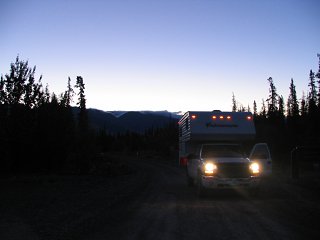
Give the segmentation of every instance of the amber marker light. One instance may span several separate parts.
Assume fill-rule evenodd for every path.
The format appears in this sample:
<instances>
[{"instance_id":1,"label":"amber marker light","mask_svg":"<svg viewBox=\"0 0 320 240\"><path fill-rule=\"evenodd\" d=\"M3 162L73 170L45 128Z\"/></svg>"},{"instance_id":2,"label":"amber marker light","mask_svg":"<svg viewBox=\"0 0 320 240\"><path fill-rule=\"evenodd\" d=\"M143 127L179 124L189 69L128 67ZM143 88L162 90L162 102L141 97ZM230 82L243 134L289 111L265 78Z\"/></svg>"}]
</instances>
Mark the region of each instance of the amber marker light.
<instances>
[{"instance_id":1,"label":"amber marker light","mask_svg":"<svg viewBox=\"0 0 320 240\"><path fill-rule=\"evenodd\" d=\"M227 117L227 120L231 120L231 116L229 114Z\"/></svg>"},{"instance_id":2,"label":"amber marker light","mask_svg":"<svg viewBox=\"0 0 320 240\"><path fill-rule=\"evenodd\" d=\"M197 116L195 115L191 115L191 119L193 119L193 120L197 118Z\"/></svg>"},{"instance_id":3,"label":"amber marker light","mask_svg":"<svg viewBox=\"0 0 320 240\"><path fill-rule=\"evenodd\" d=\"M217 116L213 115L212 118L214 120L218 119L217 118Z\"/></svg>"},{"instance_id":4,"label":"amber marker light","mask_svg":"<svg viewBox=\"0 0 320 240\"><path fill-rule=\"evenodd\" d=\"M222 120L224 119L224 116L221 115L220 117L219 115L219 119Z\"/></svg>"}]
</instances>

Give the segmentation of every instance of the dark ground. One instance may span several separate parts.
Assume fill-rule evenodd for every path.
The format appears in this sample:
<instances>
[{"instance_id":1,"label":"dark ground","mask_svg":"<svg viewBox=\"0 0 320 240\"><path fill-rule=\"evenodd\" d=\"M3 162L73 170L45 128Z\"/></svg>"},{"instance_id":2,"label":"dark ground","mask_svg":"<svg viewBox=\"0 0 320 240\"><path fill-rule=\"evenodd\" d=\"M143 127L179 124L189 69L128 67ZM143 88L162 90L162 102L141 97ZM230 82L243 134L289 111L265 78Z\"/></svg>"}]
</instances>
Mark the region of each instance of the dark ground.
<instances>
[{"instance_id":1,"label":"dark ground","mask_svg":"<svg viewBox=\"0 0 320 240\"><path fill-rule=\"evenodd\" d=\"M296 182L277 172L265 183L259 196L252 197L244 192L213 192L203 199L197 197L195 188L188 188L186 183L184 170L177 167L176 161L170 161L164 158L148 156L130 157L119 156L113 157L113 161L122 162L114 169L108 167L93 176L1 176L0 181L0 240L57 239L61 240L69 239L187 239L320 239L320 214L319 179L302 179ZM110 172L117 173L110 177Z\"/></svg>"}]
</instances>

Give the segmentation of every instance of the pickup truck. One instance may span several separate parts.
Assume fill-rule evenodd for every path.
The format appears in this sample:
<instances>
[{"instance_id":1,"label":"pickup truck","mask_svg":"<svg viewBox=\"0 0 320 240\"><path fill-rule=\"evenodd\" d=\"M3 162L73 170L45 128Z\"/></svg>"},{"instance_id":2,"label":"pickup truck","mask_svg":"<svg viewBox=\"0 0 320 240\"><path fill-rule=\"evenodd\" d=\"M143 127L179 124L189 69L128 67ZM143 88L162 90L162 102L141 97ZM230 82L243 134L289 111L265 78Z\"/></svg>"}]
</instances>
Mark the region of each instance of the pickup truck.
<instances>
[{"instance_id":1,"label":"pickup truck","mask_svg":"<svg viewBox=\"0 0 320 240\"><path fill-rule=\"evenodd\" d=\"M246 155L240 144L232 143L209 143L207 144L201 144L197 153L193 154L189 154L186 166L186 172L188 185L191 186L196 185L198 195L201 196L205 194L208 189L233 189L238 188L247 189L252 194L256 194L259 192L262 173L266 169L263 158L250 160ZM266 159L269 159L268 155L270 155L266 147L264 153ZM267 146L260 143L260 151ZM250 157L254 157L252 153Z\"/></svg>"},{"instance_id":2,"label":"pickup truck","mask_svg":"<svg viewBox=\"0 0 320 240\"><path fill-rule=\"evenodd\" d=\"M208 189L235 189L240 188L248 190L256 195L259 191L261 178L271 174L272 170L272 162L269 149L266 143L256 143L248 156L245 151L243 145L253 141L255 136L255 130L252 113L246 112L216 112L187 112L181 119L179 123L179 145L180 165L186 167L187 184L190 186L196 185L198 195L201 196L205 194Z\"/></svg>"}]
</instances>

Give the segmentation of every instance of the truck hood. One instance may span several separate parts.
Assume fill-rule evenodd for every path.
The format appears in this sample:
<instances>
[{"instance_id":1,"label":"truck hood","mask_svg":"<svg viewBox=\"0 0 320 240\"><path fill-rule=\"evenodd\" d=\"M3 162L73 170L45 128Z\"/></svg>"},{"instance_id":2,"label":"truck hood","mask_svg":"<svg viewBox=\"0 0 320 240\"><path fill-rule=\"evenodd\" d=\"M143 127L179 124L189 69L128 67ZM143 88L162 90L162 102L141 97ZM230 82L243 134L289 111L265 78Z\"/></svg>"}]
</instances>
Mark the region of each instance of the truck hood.
<instances>
[{"instance_id":1,"label":"truck hood","mask_svg":"<svg viewBox=\"0 0 320 240\"><path fill-rule=\"evenodd\" d=\"M247 158L205 158L202 160L207 161L211 161L217 163L248 163L251 161Z\"/></svg>"}]
</instances>

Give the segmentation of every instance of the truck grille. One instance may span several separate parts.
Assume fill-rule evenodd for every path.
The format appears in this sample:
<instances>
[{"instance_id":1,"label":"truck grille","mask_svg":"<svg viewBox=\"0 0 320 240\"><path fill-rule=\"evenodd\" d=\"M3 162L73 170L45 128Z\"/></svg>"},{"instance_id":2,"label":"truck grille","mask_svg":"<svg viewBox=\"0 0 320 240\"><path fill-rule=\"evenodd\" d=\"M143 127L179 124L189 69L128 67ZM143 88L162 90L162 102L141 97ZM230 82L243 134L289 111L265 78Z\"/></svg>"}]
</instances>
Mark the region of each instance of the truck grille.
<instances>
[{"instance_id":1,"label":"truck grille","mask_svg":"<svg viewBox=\"0 0 320 240\"><path fill-rule=\"evenodd\" d=\"M221 164L217 164L218 171L217 173L217 177L226 178L246 178L250 177L249 164L250 163L219 163Z\"/></svg>"}]
</instances>

